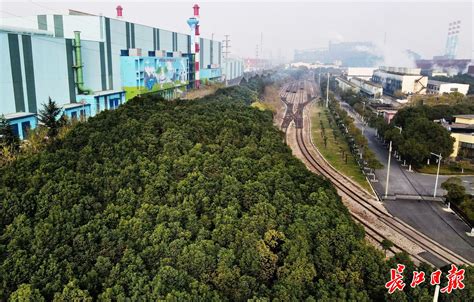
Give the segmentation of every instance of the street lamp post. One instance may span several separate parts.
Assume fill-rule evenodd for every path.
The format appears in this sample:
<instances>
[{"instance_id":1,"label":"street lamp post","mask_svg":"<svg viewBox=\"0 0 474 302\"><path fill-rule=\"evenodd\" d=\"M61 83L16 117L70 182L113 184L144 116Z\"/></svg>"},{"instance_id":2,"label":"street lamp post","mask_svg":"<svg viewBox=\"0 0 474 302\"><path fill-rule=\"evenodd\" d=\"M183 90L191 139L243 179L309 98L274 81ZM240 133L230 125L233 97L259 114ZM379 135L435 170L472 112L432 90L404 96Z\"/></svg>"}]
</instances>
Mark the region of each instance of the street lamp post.
<instances>
[{"instance_id":1,"label":"street lamp post","mask_svg":"<svg viewBox=\"0 0 474 302\"><path fill-rule=\"evenodd\" d=\"M385 198L387 198L388 194L389 179L390 171L391 154L392 150L392 141L390 141L389 148L388 160L387 171L386 183L385 190Z\"/></svg>"},{"instance_id":2,"label":"street lamp post","mask_svg":"<svg viewBox=\"0 0 474 302\"><path fill-rule=\"evenodd\" d=\"M362 119L364 123L365 121L365 111L366 103L364 99L363 104L363 112Z\"/></svg>"},{"instance_id":3,"label":"street lamp post","mask_svg":"<svg viewBox=\"0 0 474 302\"><path fill-rule=\"evenodd\" d=\"M441 153L439 154L437 154L430 152L430 154L435 156L438 157L438 162L437 173L435 183L434 192L433 197L436 197L437 191L438 182L439 176L440 166L442 158Z\"/></svg>"},{"instance_id":4,"label":"street lamp post","mask_svg":"<svg viewBox=\"0 0 474 302\"><path fill-rule=\"evenodd\" d=\"M327 92L326 103L326 107L328 107L328 99L329 87L329 83L330 75L328 72L327 77L328 77L327 82Z\"/></svg>"},{"instance_id":5,"label":"street lamp post","mask_svg":"<svg viewBox=\"0 0 474 302\"><path fill-rule=\"evenodd\" d=\"M399 129L400 133L401 136L402 128L403 127L394 126L395 128ZM399 157L397 158L401 160L401 157L399 153L397 152L396 156L397 155L396 157Z\"/></svg>"}]
</instances>

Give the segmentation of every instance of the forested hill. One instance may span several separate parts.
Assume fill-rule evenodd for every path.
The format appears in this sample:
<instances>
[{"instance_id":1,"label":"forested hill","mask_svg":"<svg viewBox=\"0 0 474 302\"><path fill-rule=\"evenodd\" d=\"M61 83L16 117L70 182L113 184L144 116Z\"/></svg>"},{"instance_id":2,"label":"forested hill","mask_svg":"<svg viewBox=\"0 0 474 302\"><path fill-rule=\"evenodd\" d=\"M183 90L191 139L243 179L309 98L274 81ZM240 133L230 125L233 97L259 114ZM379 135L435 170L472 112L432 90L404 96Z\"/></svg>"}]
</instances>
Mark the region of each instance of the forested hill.
<instances>
[{"instance_id":1,"label":"forested hill","mask_svg":"<svg viewBox=\"0 0 474 302\"><path fill-rule=\"evenodd\" d=\"M247 106L256 93L245 87L234 87L197 101L165 101L152 97L136 98L114 111L107 111L74 128L66 137L38 154L23 158L0 170L1 229L0 238L0 300L46 301L126 301L156 301L162 299L170 301L242 301L253 298L277 298L281 301L303 300L309 297L325 301L348 300L383 300L389 267L382 255L364 242L363 228L356 226L331 185L308 171L283 142L282 134L272 126L272 113L260 111Z\"/></svg>"}]
</instances>

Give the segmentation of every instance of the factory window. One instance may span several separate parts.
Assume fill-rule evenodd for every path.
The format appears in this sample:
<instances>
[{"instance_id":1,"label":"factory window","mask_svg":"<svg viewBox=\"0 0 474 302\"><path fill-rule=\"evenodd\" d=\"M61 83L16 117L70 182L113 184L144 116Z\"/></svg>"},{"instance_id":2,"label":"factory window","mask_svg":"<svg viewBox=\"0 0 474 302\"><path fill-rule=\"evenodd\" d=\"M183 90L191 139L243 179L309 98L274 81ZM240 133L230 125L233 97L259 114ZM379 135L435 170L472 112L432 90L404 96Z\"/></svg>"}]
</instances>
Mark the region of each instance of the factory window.
<instances>
[{"instance_id":1,"label":"factory window","mask_svg":"<svg viewBox=\"0 0 474 302\"><path fill-rule=\"evenodd\" d=\"M26 138L29 131L31 127L30 121L26 121L22 123L22 127L23 137Z\"/></svg>"},{"instance_id":2,"label":"factory window","mask_svg":"<svg viewBox=\"0 0 474 302\"><path fill-rule=\"evenodd\" d=\"M113 98L109 99L109 101L110 109L114 109L118 108L119 104L119 98Z\"/></svg>"},{"instance_id":3,"label":"factory window","mask_svg":"<svg viewBox=\"0 0 474 302\"><path fill-rule=\"evenodd\" d=\"M107 98L105 95L103 99L104 103L104 109L107 110L108 108Z\"/></svg>"},{"instance_id":4,"label":"factory window","mask_svg":"<svg viewBox=\"0 0 474 302\"><path fill-rule=\"evenodd\" d=\"M96 111L97 113L100 112L100 103L99 99L96 99Z\"/></svg>"},{"instance_id":5,"label":"factory window","mask_svg":"<svg viewBox=\"0 0 474 302\"><path fill-rule=\"evenodd\" d=\"M80 112L80 116L81 120L84 120L85 118L85 110L81 109Z\"/></svg>"},{"instance_id":6,"label":"factory window","mask_svg":"<svg viewBox=\"0 0 474 302\"><path fill-rule=\"evenodd\" d=\"M458 88L450 88L450 91L453 92L458 92Z\"/></svg>"},{"instance_id":7,"label":"factory window","mask_svg":"<svg viewBox=\"0 0 474 302\"><path fill-rule=\"evenodd\" d=\"M76 119L77 121L77 112L75 111L74 110L71 114L71 119L75 121Z\"/></svg>"}]
</instances>

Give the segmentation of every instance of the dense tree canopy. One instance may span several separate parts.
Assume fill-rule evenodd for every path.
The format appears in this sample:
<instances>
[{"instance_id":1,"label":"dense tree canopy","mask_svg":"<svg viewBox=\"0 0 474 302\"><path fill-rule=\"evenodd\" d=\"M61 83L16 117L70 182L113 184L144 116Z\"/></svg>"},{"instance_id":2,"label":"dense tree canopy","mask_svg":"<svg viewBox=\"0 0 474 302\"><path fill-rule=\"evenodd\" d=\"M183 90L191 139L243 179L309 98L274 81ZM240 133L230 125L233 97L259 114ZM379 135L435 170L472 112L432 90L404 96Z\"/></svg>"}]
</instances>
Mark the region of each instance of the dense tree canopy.
<instances>
[{"instance_id":1,"label":"dense tree canopy","mask_svg":"<svg viewBox=\"0 0 474 302\"><path fill-rule=\"evenodd\" d=\"M468 114L474 112L474 104L468 101L464 101L457 103L431 106L425 105L417 105L404 107L397 112L390 124L371 110L366 110L362 103L369 103L369 100L360 94L356 94L352 92L346 92L341 94L341 98L352 106L357 112L363 116L370 126L376 128L379 134L387 141L392 141L394 149L398 151L402 156L408 162L417 166L423 165L427 159L431 157L430 153L442 154L443 158L448 158L451 154L453 150L454 139L450 137L450 132L434 120L444 119L448 121L453 121L456 114ZM395 126L403 128L401 133Z\"/></svg>"},{"instance_id":2,"label":"dense tree canopy","mask_svg":"<svg viewBox=\"0 0 474 302\"><path fill-rule=\"evenodd\" d=\"M444 119L448 121L452 121L454 120L453 116L461 114L474 114L474 103L467 101L459 103L450 105L443 104L431 106L427 105L423 105L409 106L399 110L394 118L394 122L398 124L403 126L409 121L414 118L418 118L423 117L429 120L435 120Z\"/></svg>"},{"instance_id":3,"label":"dense tree canopy","mask_svg":"<svg viewBox=\"0 0 474 302\"><path fill-rule=\"evenodd\" d=\"M382 253L365 244L363 229L354 223L330 183L311 173L292 155L281 134L272 125L272 113L248 107L256 93L244 86L219 91L214 95L195 101L166 101L152 97L136 98L114 111L107 111L73 128L65 137L53 141L46 150L18 160L0 169L0 300L30 301L123 301L127 299L145 301L187 301L198 298L203 301L288 300L352 301L383 300L386 293L384 286L393 263L384 262ZM414 300L428 294L429 286L399 294L405 299Z\"/></svg>"}]
</instances>

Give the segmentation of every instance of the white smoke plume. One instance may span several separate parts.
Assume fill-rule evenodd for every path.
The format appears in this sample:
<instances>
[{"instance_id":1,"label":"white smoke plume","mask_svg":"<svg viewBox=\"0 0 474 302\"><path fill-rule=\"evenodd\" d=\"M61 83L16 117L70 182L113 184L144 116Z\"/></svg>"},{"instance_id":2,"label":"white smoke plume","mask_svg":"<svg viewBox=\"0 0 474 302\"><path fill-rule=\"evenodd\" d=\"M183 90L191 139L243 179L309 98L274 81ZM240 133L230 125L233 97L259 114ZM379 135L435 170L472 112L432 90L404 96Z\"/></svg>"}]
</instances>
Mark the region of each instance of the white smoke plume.
<instances>
[{"instance_id":1,"label":"white smoke plume","mask_svg":"<svg viewBox=\"0 0 474 302\"><path fill-rule=\"evenodd\" d=\"M414 59L407 51L406 48L403 48L396 45L392 45L386 42L385 45L378 45L378 49L382 52L379 54L383 58L379 65L385 66L404 67L411 68L415 68L416 66Z\"/></svg>"}]
</instances>

